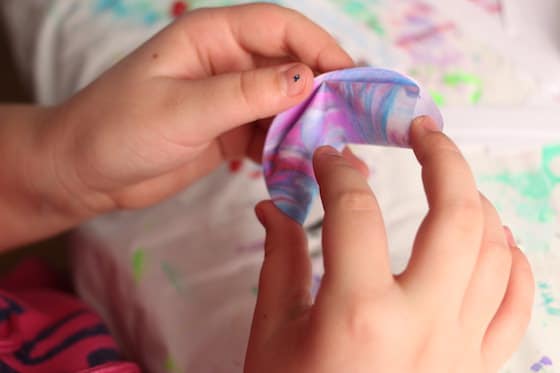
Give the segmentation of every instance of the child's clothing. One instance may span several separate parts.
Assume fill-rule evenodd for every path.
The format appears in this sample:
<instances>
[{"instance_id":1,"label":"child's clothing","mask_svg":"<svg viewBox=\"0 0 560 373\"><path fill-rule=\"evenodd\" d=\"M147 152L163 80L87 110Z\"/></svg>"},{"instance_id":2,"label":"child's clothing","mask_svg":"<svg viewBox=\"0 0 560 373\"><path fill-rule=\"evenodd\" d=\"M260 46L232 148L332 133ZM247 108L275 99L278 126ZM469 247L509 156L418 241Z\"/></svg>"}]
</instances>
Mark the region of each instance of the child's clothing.
<instances>
[{"instance_id":1,"label":"child's clothing","mask_svg":"<svg viewBox=\"0 0 560 373\"><path fill-rule=\"evenodd\" d=\"M59 278L45 264L38 260L28 260L0 279L0 336L0 372L5 373L31 372L44 373L62 372L97 373L139 373L137 366L123 361L120 351L103 321L75 296L63 293L64 287Z\"/></svg>"},{"instance_id":2,"label":"child's clothing","mask_svg":"<svg viewBox=\"0 0 560 373\"><path fill-rule=\"evenodd\" d=\"M560 281L556 273L560 265L560 173L558 166L560 151L560 134L554 124L558 117L560 96L553 88L555 78L541 65L526 70L501 47L512 43L499 31L500 13L495 1L445 0L431 2L416 0L285 0L276 2L301 10L333 33L358 62L392 68L410 75L427 87L434 100L442 106L447 132L463 146L476 174L481 189L495 205L522 244L534 268L537 285L533 322L521 347L502 372L552 372L560 360ZM253 213L254 203L268 197L259 167L247 162L232 162L170 201L140 211L115 213L89 223L74 236L74 266L76 286L80 295L99 312L130 357L139 361L151 372L240 373L255 301L264 234ZM233 4L233 0L152 1L143 0L0 0L0 8L6 12L19 64L41 103L48 104L62 101L153 34L185 8ZM406 265L414 233L426 209L418 167L409 151L377 148L360 153L371 167L371 183L383 210L389 236L393 268L397 273ZM306 224L313 261L313 293L318 289L322 272L320 249L320 205L315 205ZM537 111L519 109L537 102L542 107ZM478 22L463 22L456 14ZM439 11L440 6L455 13Z\"/></svg>"}]
</instances>

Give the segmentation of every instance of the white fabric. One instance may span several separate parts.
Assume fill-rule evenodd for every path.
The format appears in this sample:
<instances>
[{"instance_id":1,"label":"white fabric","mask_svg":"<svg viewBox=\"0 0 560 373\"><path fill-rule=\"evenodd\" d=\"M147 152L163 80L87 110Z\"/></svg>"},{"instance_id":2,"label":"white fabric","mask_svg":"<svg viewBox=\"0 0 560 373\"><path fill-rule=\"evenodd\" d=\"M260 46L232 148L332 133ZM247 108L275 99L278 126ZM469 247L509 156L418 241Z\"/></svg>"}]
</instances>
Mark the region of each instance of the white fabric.
<instances>
[{"instance_id":1,"label":"white fabric","mask_svg":"<svg viewBox=\"0 0 560 373\"><path fill-rule=\"evenodd\" d=\"M529 54L543 59L518 57L506 32L501 33L501 15L492 10L497 1L433 0L434 7L418 1L288 0L279 3L301 10L332 32L357 60L401 70L421 81L442 104L448 133L462 145L477 176L480 188L499 208L504 223L510 226L530 259L535 273L537 288L531 327L520 349L502 371L511 373L556 371L560 361L560 135L557 120L560 110L560 85L553 72L560 63L548 49ZM255 202L268 197L258 167L245 161L235 173L226 166L175 198L143 211L116 213L90 222L74 235L74 275L79 293L103 315L133 358L141 360L150 372L232 373L241 372L262 256L263 231L252 214ZM124 0L0 0L21 69L42 105L61 102L168 23L172 1ZM414 233L426 209L418 168L410 151L399 149L357 149L372 168L371 183L383 209L389 236L393 269L398 272L406 265ZM317 289L321 276L320 231L313 227L322 214L318 203L307 223L314 266L313 291ZM231 1L191 1L191 7L225 5ZM529 41L519 50L533 51Z\"/></svg>"}]
</instances>

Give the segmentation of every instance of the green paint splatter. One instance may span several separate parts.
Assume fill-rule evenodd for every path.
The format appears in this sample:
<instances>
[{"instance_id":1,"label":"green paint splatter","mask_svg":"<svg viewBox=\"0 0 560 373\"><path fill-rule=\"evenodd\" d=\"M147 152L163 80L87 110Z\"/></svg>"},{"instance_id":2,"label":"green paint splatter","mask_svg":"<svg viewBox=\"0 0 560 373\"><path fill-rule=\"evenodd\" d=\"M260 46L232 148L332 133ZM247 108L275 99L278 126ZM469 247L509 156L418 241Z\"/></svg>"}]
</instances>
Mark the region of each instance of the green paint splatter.
<instances>
[{"instance_id":1,"label":"green paint splatter","mask_svg":"<svg viewBox=\"0 0 560 373\"><path fill-rule=\"evenodd\" d=\"M136 283L140 282L145 270L146 262L146 251L142 248L138 248L132 253L131 263L133 271L134 278Z\"/></svg>"},{"instance_id":2,"label":"green paint splatter","mask_svg":"<svg viewBox=\"0 0 560 373\"><path fill-rule=\"evenodd\" d=\"M471 103L476 104L480 101L483 95L483 83L481 78L473 74L462 72L456 72L450 73L444 75L442 79L444 84L454 87L461 85L468 85L474 87L474 91L471 95L470 99Z\"/></svg>"},{"instance_id":3,"label":"green paint splatter","mask_svg":"<svg viewBox=\"0 0 560 373\"><path fill-rule=\"evenodd\" d=\"M501 173L495 176L497 181L510 186L516 188L521 195L527 198L536 199L547 198L551 192L552 186L545 174L541 170L537 171L532 171L515 174L508 172Z\"/></svg>"},{"instance_id":4,"label":"green paint splatter","mask_svg":"<svg viewBox=\"0 0 560 373\"><path fill-rule=\"evenodd\" d=\"M476 91L471 95L471 103L476 104L479 102L482 96L482 91L481 89Z\"/></svg>"},{"instance_id":5,"label":"green paint splatter","mask_svg":"<svg viewBox=\"0 0 560 373\"><path fill-rule=\"evenodd\" d=\"M354 15L359 15L363 13L367 10L364 4L358 1L352 0L347 2L343 5L343 9L348 13Z\"/></svg>"},{"instance_id":6,"label":"green paint splatter","mask_svg":"<svg viewBox=\"0 0 560 373\"><path fill-rule=\"evenodd\" d=\"M551 169L552 162L558 157L560 157L560 145L544 147L541 154L541 164L538 170L515 173L506 171L496 175L484 176L480 180L497 182L510 187L517 191L526 201L517 205L517 213L527 219L541 223L545 223L552 222L556 214L550 203L553 190L557 184L560 184L560 177L555 176Z\"/></svg>"},{"instance_id":7,"label":"green paint splatter","mask_svg":"<svg viewBox=\"0 0 560 373\"><path fill-rule=\"evenodd\" d=\"M543 164L543 169L546 176L554 183L560 183L560 175L554 173L552 169L552 165L554 161L560 160L560 145L553 146L549 146L544 148L542 156Z\"/></svg>"},{"instance_id":8,"label":"green paint splatter","mask_svg":"<svg viewBox=\"0 0 560 373\"><path fill-rule=\"evenodd\" d=\"M251 290L254 295L258 295L258 288L259 287L255 286L251 288Z\"/></svg>"},{"instance_id":9,"label":"green paint splatter","mask_svg":"<svg viewBox=\"0 0 560 373\"><path fill-rule=\"evenodd\" d=\"M444 75L443 78L444 83L449 85L453 85L453 86L465 83L470 84L481 84L481 80L474 75L467 73L458 72L454 73L449 73Z\"/></svg>"},{"instance_id":10,"label":"green paint splatter","mask_svg":"<svg viewBox=\"0 0 560 373\"><path fill-rule=\"evenodd\" d=\"M481 181L494 181L509 186L518 192L525 200L517 204L516 209L517 214L529 220L544 223L550 222L554 218L555 213L550 204L549 196L551 192L549 185L539 172L525 172L518 174L513 174L509 172L505 172L494 176L487 177L483 177ZM498 209L503 211L503 208Z\"/></svg>"},{"instance_id":11,"label":"green paint splatter","mask_svg":"<svg viewBox=\"0 0 560 373\"><path fill-rule=\"evenodd\" d=\"M430 93L432 98L436 105L440 106L444 106L445 104L445 99L442 93L434 91Z\"/></svg>"},{"instance_id":12,"label":"green paint splatter","mask_svg":"<svg viewBox=\"0 0 560 373\"><path fill-rule=\"evenodd\" d=\"M166 372L168 372L172 373L179 372L179 370L175 361L172 356L169 355L165 360L164 363L164 368Z\"/></svg>"},{"instance_id":13,"label":"green paint splatter","mask_svg":"<svg viewBox=\"0 0 560 373\"><path fill-rule=\"evenodd\" d=\"M381 36L385 35L385 31L378 17L374 14L369 14L365 19L365 23L376 33Z\"/></svg>"},{"instance_id":14,"label":"green paint splatter","mask_svg":"<svg viewBox=\"0 0 560 373\"><path fill-rule=\"evenodd\" d=\"M169 263L165 261L161 263L161 268L164 273L169 281L173 286L179 293L183 293L184 290L182 285L179 279L179 276L177 272Z\"/></svg>"},{"instance_id":15,"label":"green paint splatter","mask_svg":"<svg viewBox=\"0 0 560 373\"><path fill-rule=\"evenodd\" d=\"M543 282L539 282L538 285L541 294L542 304L549 315L554 316L560 316L560 308L556 307L554 303L557 303L557 299L553 295L552 291L550 287L547 283Z\"/></svg>"},{"instance_id":16,"label":"green paint splatter","mask_svg":"<svg viewBox=\"0 0 560 373\"><path fill-rule=\"evenodd\" d=\"M373 11L370 6L376 2L371 0L366 2L362 0L333 0L338 6L342 7L343 11L347 14L363 22L371 29L377 34L381 36L385 35L385 30L379 18Z\"/></svg>"},{"instance_id":17,"label":"green paint splatter","mask_svg":"<svg viewBox=\"0 0 560 373\"><path fill-rule=\"evenodd\" d=\"M488 184L498 186L499 193L493 196L488 194L500 213L512 213L517 217L522 219L517 228L519 243L533 251L539 251L546 252L551 249L550 241L553 237L553 229L559 216L558 212L553 207L552 203L553 193L560 181L557 177L546 170L551 168L551 163L555 160L560 159L560 145L545 146L541 152L540 163L536 169L518 172L504 171L497 174L481 175L477 180ZM552 313L558 312L553 308Z\"/></svg>"}]
</instances>

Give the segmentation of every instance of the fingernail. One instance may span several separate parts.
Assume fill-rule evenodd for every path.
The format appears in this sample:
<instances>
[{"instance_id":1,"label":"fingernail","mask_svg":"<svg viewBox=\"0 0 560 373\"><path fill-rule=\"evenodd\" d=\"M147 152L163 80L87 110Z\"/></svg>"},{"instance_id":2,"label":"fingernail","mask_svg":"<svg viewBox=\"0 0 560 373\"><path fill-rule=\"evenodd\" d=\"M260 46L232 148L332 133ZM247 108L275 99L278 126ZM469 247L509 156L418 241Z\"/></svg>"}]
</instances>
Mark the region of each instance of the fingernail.
<instances>
[{"instance_id":1,"label":"fingernail","mask_svg":"<svg viewBox=\"0 0 560 373\"><path fill-rule=\"evenodd\" d=\"M284 85L284 91L287 96L296 96L302 93L305 89L306 85L305 70L301 64L297 63L283 67L281 70L281 74L283 75Z\"/></svg>"},{"instance_id":2,"label":"fingernail","mask_svg":"<svg viewBox=\"0 0 560 373\"><path fill-rule=\"evenodd\" d=\"M428 131L435 131L439 132L441 130L440 129L434 120L427 116L421 116L416 118L415 118L412 123L413 125L420 126L424 129Z\"/></svg>"},{"instance_id":3,"label":"fingernail","mask_svg":"<svg viewBox=\"0 0 560 373\"><path fill-rule=\"evenodd\" d=\"M505 233L507 242L510 247L517 247L517 244L514 237L512 232L508 226L503 226L503 229Z\"/></svg>"},{"instance_id":4,"label":"fingernail","mask_svg":"<svg viewBox=\"0 0 560 373\"><path fill-rule=\"evenodd\" d=\"M342 156L340 152L339 152L333 147L329 145L325 145L327 146L322 146L316 149L316 154L320 156L326 155L327 156L338 156L338 157Z\"/></svg>"}]
</instances>

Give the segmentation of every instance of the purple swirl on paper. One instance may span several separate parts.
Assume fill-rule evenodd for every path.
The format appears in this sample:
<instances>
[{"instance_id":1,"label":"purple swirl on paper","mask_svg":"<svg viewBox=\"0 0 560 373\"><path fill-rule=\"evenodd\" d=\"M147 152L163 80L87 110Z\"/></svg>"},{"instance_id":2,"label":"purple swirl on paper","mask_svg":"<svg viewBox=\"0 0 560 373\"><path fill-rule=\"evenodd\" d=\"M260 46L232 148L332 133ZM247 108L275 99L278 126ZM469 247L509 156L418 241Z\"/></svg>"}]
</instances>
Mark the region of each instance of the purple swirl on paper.
<instances>
[{"instance_id":1,"label":"purple swirl on paper","mask_svg":"<svg viewBox=\"0 0 560 373\"><path fill-rule=\"evenodd\" d=\"M323 145L330 145L341 151L345 144L370 144L409 147L408 130L412 119L421 115L430 115L442 127L441 114L431 99L413 80L393 71L375 68L366 67L335 71L318 76L315 80L313 93L306 101L278 115L274 120L269 130L265 143L263 158L264 176L271 198L277 207L289 216L300 223L304 222L314 197L318 190L312 167L312 156L315 149Z\"/></svg>"}]
</instances>

